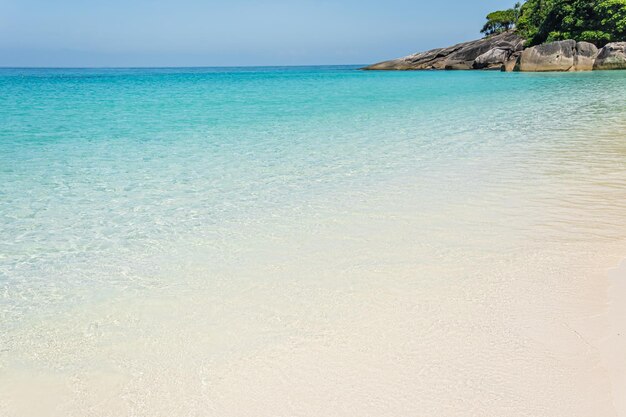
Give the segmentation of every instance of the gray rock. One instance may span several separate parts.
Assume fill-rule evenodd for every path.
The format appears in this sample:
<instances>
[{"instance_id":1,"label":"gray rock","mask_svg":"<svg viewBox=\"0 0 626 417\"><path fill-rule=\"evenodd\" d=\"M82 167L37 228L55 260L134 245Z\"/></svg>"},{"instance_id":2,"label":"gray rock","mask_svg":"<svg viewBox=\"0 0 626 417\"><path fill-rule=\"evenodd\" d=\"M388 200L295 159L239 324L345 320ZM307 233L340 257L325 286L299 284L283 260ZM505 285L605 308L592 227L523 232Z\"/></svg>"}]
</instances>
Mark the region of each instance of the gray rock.
<instances>
[{"instance_id":1,"label":"gray rock","mask_svg":"<svg viewBox=\"0 0 626 417\"><path fill-rule=\"evenodd\" d=\"M549 43L528 48L523 51L515 67L516 70L521 71L543 72L546 71L570 71L574 66L574 58L576 54L576 42L573 40L567 40Z\"/></svg>"},{"instance_id":2,"label":"gray rock","mask_svg":"<svg viewBox=\"0 0 626 417\"><path fill-rule=\"evenodd\" d=\"M524 41L513 30L478 40L459 44L446 48L440 48L372 65L364 68L368 70L409 70L432 69L462 70L475 69L500 69L504 71L527 71L531 72L554 71L583 71L613 69L626 69L626 42L616 42L608 44L599 51L595 45L587 42L576 42L572 40L558 41L524 49Z\"/></svg>"},{"instance_id":3,"label":"gray rock","mask_svg":"<svg viewBox=\"0 0 626 417\"><path fill-rule=\"evenodd\" d=\"M608 44L599 51L597 56L593 65L593 70L605 70L626 69L626 42L616 42Z\"/></svg>"},{"instance_id":4,"label":"gray rock","mask_svg":"<svg viewBox=\"0 0 626 417\"><path fill-rule=\"evenodd\" d=\"M435 69L470 69L474 68L474 61L479 57L493 49L499 49L508 53L509 55L523 48L523 39L517 35L514 31L508 31L503 33L486 37L478 40L462 43L446 48L440 48L427 51L388 61L382 62L363 68L367 70L412 70ZM500 67L505 61L495 62L490 62L486 67Z\"/></svg>"},{"instance_id":5,"label":"gray rock","mask_svg":"<svg viewBox=\"0 0 626 417\"><path fill-rule=\"evenodd\" d=\"M519 51L515 52L509 57L507 61L505 61L501 67L501 71L510 72L514 71L515 68L521 55L522 51Z\"/></svg>"},{"instance_id":6,"label":"gray rock","mask_svg":"<svg viewBox=\"0 0 626 417\"><path fill-rule=\"evenodd\" d=\"M596 57L598 53L598 48L594 45L590 43L586 42L578 42L576 45L576 52L574 58L574 64L572 70L579 71L591 71Z\"/></svg>"},{"instance_id":7,"label":"gray rock","mask_svg":"<svg viewBox=\"0 0 626 417\"><path fill-rule=\"evenodd\" d=\"M505 49L499 47L491 49L478 57L474 60L472 67L475 69L483 69L496 68L500 69L502 65L508 61L511 54L512 54L511 49Z\"/></svg>"},{"instance_id":8,"label":"gray rock","mask_svg":"<svg viewBox=\"0 0 626 417\"><path fill-rule=\"evenodd\" d=\"M449 70L467 70L472 69L472 66L473 62L471 61L464 61L454 60L450 61L446 60L444 63L444 69Z\"/></svg>"}]
</instances>

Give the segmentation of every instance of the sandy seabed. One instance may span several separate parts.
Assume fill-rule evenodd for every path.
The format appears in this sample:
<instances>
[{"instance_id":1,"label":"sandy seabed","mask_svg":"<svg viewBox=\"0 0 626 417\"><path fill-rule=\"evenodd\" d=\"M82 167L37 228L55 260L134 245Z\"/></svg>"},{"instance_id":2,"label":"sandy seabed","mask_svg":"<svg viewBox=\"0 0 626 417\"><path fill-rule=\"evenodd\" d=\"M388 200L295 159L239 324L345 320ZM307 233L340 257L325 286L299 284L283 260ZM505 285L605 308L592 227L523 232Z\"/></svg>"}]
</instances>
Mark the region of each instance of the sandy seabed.
<instances>
[{"instance_id":1,"label":"sandy seabed","mask_svg":"<svg viewBox=\"0 0 626 417\"><path fill-rule=\"evenodd\" d=\"M301 222L298 231L277 228L271 237L252 229L237 251L217 264L210 262L211 247L200 244L188 245L161 262L158 274L178 277L177 285L157 286L38 320L11 340L12 361L3 367L0 392L2 416L290 416L366 416L428 415L447 416L623 416L624 352L625 265L611 271L607 280L607 265L617 265L626 247L621 240L595 247L587 242L567 242L552 248L511 234L509 242L489 239L493 231L484 223L485 240L467 246L457 236L474 231L445 216L427 226L411 212L410 197L391 211L377 211L369 204L338 213L332 222L318 223L314 217ZM414 239L425 230L438 236L439 245ZM486 216L478 210L475 220ZM457 232L450 234L444 223Z\"/></svg>"}]
</instances>

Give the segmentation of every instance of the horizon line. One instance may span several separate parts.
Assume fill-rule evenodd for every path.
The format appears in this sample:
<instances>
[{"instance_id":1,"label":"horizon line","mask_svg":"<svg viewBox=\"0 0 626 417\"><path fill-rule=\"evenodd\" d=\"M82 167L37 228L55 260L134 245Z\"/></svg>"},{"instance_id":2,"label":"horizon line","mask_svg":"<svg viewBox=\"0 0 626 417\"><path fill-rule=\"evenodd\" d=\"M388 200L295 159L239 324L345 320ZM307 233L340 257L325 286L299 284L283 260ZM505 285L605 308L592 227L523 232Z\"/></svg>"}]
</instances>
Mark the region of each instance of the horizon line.
<instances>
[{"instance_id":1,"label":"horizon line","mask_svg":"<svg viewBox=\"0 0 626 417\"><path fill-rule=\"evenodd\" d=\"M0 70L7 69L191 69L214 68L294 68L317 67L344 67L369 65L367 64L304 64L300 65L220 65L210 66L212 65L190 66L4 66L0 65Z\"/></svg>"}]
</instances>

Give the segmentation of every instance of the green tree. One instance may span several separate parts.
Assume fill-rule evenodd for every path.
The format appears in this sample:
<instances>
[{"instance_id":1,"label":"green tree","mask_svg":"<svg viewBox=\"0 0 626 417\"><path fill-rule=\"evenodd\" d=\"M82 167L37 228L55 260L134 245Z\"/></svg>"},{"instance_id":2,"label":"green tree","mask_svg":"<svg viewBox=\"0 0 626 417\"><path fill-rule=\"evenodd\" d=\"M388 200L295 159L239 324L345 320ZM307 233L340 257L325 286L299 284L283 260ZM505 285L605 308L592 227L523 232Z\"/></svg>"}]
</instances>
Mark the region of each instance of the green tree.
<instances>
[{"instance_id":1,"label":"green tree","mask_svg":"<svg viewBox=\"0 0 626 417\"><path fill-rule=\"evenodd\" d=\"M527 39L531 45L546 42L565 39L583 40L588 41L600 46L612 41L626 40L626 0L527 0L521 8L519 18L516 25L521 35Z\"/></svg>"},{"instance_id":2,"label":"green tree","mask_svg":"<svg viewBox=\"0 0 626 417\"><path fill-rule=\"evenodd\" d=\"M485 34L490 35L503 32L512 28L515 24L517 20L518 16L518 12L514 9L508 9L506 10L496 11L489 14L486 16L487 21L480 32Z\"/></svg>"},{"instance_id":3,"label":"green tree","mask_svg":"<svg viewBox=\"0 0 626 417\"><path fill-rule=\"evenodd\" d=\"M610 36L611 40L626 40L626 0L600 0L595 7L595 11L599 19L599 22L602 30Z\"/></svg>"}]
</instances>

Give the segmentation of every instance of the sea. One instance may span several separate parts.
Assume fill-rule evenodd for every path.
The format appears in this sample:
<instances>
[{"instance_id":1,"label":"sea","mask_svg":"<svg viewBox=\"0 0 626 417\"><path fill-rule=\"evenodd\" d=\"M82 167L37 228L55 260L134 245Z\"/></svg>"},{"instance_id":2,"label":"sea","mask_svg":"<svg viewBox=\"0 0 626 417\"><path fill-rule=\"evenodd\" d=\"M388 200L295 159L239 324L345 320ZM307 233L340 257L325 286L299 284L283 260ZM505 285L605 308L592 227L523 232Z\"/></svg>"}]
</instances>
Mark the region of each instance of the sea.
<instances>
[{"instance_id":1,"label":"sea","mask_svg":"<svg viewBox=\"0 0 626 417\"><path fill-rule=\"evenodd\" d=\"M612 404L610 368L600 342L607 338L608 270L626 256L626 70L577 73L505 73L497 71L369 72L352 65L308 67L68 69L0 69L0 416L391 416L408 415L589 416Z\"/></svg>"}]
</instances>

